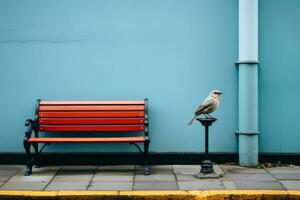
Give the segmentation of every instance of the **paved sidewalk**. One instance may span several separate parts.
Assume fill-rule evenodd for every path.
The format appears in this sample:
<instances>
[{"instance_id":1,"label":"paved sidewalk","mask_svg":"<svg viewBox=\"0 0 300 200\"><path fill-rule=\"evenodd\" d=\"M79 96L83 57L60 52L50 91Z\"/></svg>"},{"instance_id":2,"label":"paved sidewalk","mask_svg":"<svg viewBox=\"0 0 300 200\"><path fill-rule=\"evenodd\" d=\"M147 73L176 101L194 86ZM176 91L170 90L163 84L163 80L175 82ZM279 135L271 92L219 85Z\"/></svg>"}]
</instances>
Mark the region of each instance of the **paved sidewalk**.
<instances>
[{"instance_id":1,"label":"paved sidewalk","mask_svg":"<svg viewBox=\"0 0 300 200\"><path fill-rule=\"evenodd\" d=\"M198 179L193 176L200 171L200 165L163 165L151 166L151 175L147 176L143 176L143 168L140 166L129 165L117 166L71 166L34 168L31 176L24 176L24 166L0 165L0 190L43 190L47 191L52 190L116 190L120 191L125 190L182 190L272 190L300 190L300 166L286 167L280 167L264 169L246 168L233 165L215 165L214 167L216 172L224 176L217 179Z\"/></svg>"}]
</instances>

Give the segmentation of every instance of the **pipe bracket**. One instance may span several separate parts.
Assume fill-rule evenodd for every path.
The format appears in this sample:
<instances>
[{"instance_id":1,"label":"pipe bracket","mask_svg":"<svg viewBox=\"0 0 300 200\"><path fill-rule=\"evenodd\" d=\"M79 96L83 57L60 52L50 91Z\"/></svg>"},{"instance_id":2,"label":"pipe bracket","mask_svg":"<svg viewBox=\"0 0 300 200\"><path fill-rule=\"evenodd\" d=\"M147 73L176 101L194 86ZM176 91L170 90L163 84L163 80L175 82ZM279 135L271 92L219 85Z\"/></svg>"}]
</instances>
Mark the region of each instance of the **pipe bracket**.
<instances>
[{"instance_id":1,"label":"pipe bracket","mask_svg":"<svg viewBox=\"0 0 300 200\"><path fill-rule=\"evenodd\" d=\"M235 63L238 67L239 64L259 64L259 61L257 60L238 60L240 61L236 61Z\"/></svg>"},{"instance_id":2,"label":"pipe bracket","mask_svg":"<svg viewBox=\"0 0 300 200\"><path fill-rule=\"evenodd\" d=\"M234 132L238 135L258 135L259 133L259 131L240 131L238 130Z\"/></svg>"}]
</instances>

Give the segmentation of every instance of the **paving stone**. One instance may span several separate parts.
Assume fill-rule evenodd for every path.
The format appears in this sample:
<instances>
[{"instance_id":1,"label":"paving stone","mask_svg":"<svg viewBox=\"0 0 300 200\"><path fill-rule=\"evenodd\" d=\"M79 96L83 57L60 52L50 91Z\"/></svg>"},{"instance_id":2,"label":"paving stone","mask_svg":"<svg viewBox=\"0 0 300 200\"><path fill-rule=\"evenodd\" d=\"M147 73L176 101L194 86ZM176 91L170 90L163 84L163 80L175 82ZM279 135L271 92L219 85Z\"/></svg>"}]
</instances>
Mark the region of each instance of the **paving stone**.
<instances>
[{"instance_id":1,"label":"paving stone","mask_svg":"<svg viewBox=\"0 0 300 200\"><path fill-rule=\"evenodd\" d=\"M198 165L173 165L173 169L183 169L181 168L185 169L189 168L190 169L199 169L200 165L201 164L196 164Z\"/></svg>"},{"instance_id":2,"label":"paving stone","mask_svg":"<svg viewBox=\"0 0 300 200\"><path fill-rule=\"evenodd\" d=\"M289 174L299 174L300 172L300 170L298 169L270 169L266 170L266 171L272 174L286 174L284 173Z\"/></svg>"},{"instance_id":3,"label":"paving stone","mask_svg":"<svg viewBox=\"0 0 300 200\"><path fill-rule=\"evenodd\" d=\"M239 180L256 181L276 181L276 180L272 175L268 174L251 174L247 173L245 174L227 174L227 176L234 180Z\"/></svg>"},{"instance_id":4,"label":"paving stone","mask_svg":"<svg viewBox=\"0 0 300 200\"><path fill-rule=\"evenodd\" d=\"M159 175L157 174L164 175L172 175L174 174L173 169L161 169L155 168L157 169L153 168L155 169L150 168L150 174L154 174ZM144 169L136 169L135 172L136 175L144 175Z\"/></svg>"},{"instance_id":5,"label":"paving stone","mask_svg":"<svg viewBox=\"0 0 300 200\"><path fill-rule=\"evenodd\" d=\"M218 165L213 165L214 172L217 174L219 174L223 175L224 173L224 172L220 166Z\"/></svg>"},{"instance_id":6,"label":"paving stone","mask_svg":"<svg viewBox=\"0 0 300 200\"><path fill-rule=\"evenodd\" d=\"M173 166L171 165L151 165L149 166L151 170L161 170L161 169L165 170L166 169L173 170ZM136 169L144 169L144 166L138 165L136 165Z\"/></svg>"},{"instance_id":7,"label":"paving stone","mask_svg":"<svg viewBox=\"0 0 300 200\"><path fill-rule=\"evenodd\" d=\"M98 181L119 181L117 182L124 181L133 181L134 177L133 174L127 174L121 173L123 174L115 173L109 174L105 173L107 174L100 173L96 173L92 180L93 181L97 182Z\"/></svg>"},{"instance_id":8,"label":"paving stone","mask_svg":"<svg viewBox=\"0 0 300 200\"><path fill-rule=\"evenodd\" d=\"M89 181L78 181L70 182L72 181L64 182L60 182L56 181L58 182L51 182L47 187L45 190L87 190L88 184L89 186Z\"/></svg>"},{"instance_id":9,"label":"paving stone","mask_svg":"<svg viewBox=\"0 0 300 200\"><path fill-rule=\"evenodd\" d=\"M234 174L246 174L248 173L253 174L251 173L260 174L264 174L268 173L263 169L251 168L244 167L233 165L220 165L220 166L226 175L227 173Z\"/></svg>"},{"instance_id":10,"label":"paving stone","mask_svg":"<svg viewBox=\"0 0 300 200\"><path fill-rule=\"evenodd\" d=\"M18 174L19 175L12 176L9 180L9 182L48 182L55 176L53 175L37 175L33 174L29 176L26 176Z\"/></svg>"},{"instance_id":11,"label":"paving stone","mask_svg":"<svg viewBox=\"0 0 300 200\"><path fill-rule=\"evenodd\" d=\"M132 190L133 186L133 182L131 181L117 181L113 182L109 181L105 181L100 182L92 182L88 190Z\"/></svg>"},{"instance_id":12,"label":"paving stone","mask_svg":"<svg viewBox=\"0 0 300 200\"><path fill-rule=\"evenodd\" d=\"M155 181L153 182L162 181L176 181L175 176L176 175L172 175L156 174L151 174L147 176L143 175L136 175L134 181Z\"/></svg>"},{"instance_id":13,"label":"paving stone","mask_svg":"<svg viewBox=\"0 0 300 200\"><path fill-rule=\"evenodd\" d=\"M53 167L43 167L37 168L33 167L31 176L34 175L54 175L59 171L61 167L56 167L57 166ZM22 175L26 174L25 173L26 168L24 166L23 170L20 171L16 174Z\"/></svg>"},{"instance_id":14,"label":"paving stone","mask_svg":"<svg viewBox=\"0 0 300 200\"><path fill-rule=\"evenodd\" d=\"M6 176L2 175L4 176L0 176L0 182L5 182L11 178L11 176Z\"/></svg>"},{"instance_id":15,"label":"paving stone","mask_svg":"<svg viewBox=\"0 0 300 200\"><path fill-rule=\"evenodd\" d=\"M178 182L179 190L213 190L226 189L220 180L214 180L206 179L206 180L188 181L180 181Z\"/></svg>"},{"instance_id":16,"label":"paving stone","mask_svg":"<svg viewBox=\"0 0 300 200\"><path fill-rule=\"evenodd\" d=\"M197 173L194 174L183 174L185 175L180 174L176 175L177 180L180 181L196 181L200 179L193 176L197 175Z\"/></svg>"},{"instance_id":17,"label":"paving stone","mask_svg":"<svg viewBox=\"0 0 300 200\"><path fill-rule=\"evenodd\" d=\"M173 165L173 169L175 174L183 174L181 175L195 174L199 173L201 168L200 165Z\"/></svg>"},{"instance_id":18,"label":"paving stone","mask_svg":"<svg viewBox=\"0 0 300 200\"><path fill-rule=\"evenodd\" d=\"M46 186L49 183L45 182L7 182L1 186L0 189L3 190L43 190Z\"/></svg>"},{"instance_id":19,"label":"paving stone","mask_svg":"<svg viewBox=\"0 0 300 200\"><path fill-rule=\"evenodd\" d=\"M280 183L288 190L300 190L300 180L280 180Z\"/></svg>"},{"instance_id":20,"label":"paving stone","mask_svg":"<svg viewBox=\"0 0 300 200\"><path fill-rule=\"evenodd\" d=\"M57 171L59 170L63 167L59 166L43 166L38 168L34 167L33 168L33 172L42 172ZM24 169L26 169L25 167Z\"/></svg>"},{"instance_id":21,"label":"paving stone","mask_svg":"<svg viewBox=\"0 0 300 200\"><path fill-rule=\"evenodd\" d=\"M117 171L132 172L133 172L135 168L135 165L116 165L112 166L99 166L97 169L97 171L112 171L110 172Z\"/></svg>"},{"instance_id":22,"label":"paving stone","mask_svg":"<svg viewBox=\"0 0 300 200\"><path fill-rule=\"evenodd\" d=\"M281 174L277 173L273 173L275 174L271 174L276 178L282 180L300 180L300 172L299 174L295 173L282 173L284 174L280 173Z\"/></svg>"},{"instance_id":23,"label":"paving stone","mask_svg":"<svg viewBox=\"0 0 300 200\"><path fill-rule=\"evenodd\" d=\"M60 182L75 181L92 181L90 180L94 177L93 176L92 174L84 175L80 174L64 175L60 174L62 175L56 175L53 179L52 181L56 182Z\"/></svg>"},{"instance_id":24,"label":"paving stone","mask_svg":"<svg viewBox=\"0 0 300 200\"><path fill-rule=\"evenodd\" d=\"M0 182L0 188L4 183L6 182Z\"/></svg>"},{"instance_id":25,"label":"paving stone","mask_svg":"<svg viewBox=\"0 0 300 200\"><path fill-rule=\"evenodd\" d=\"M22 170L24 167L24 165L0 165L0 170Z\"/></svg>"},{"instance_id":26,"label":"paving stone","mask_svg":"<svg viewBox=\"0 0 300 200\"><path fill-rule=\"evenodd\" d=\"M20 171L18 170L11 170L3 169L5 170L0 170L0 176L10 176L14 175Z\"/></svg>"},{"instance_id":27,"label":"paving stone","mask_svg":"<svg viewBox=\"0 0 300 200\"><path fill-rule=\"evenodd\" d=\"M158 181L160 182L152 181L135 181L134 184L134 190L178 190L178 187L175 181Z\"/></svg>"},{"instance_id":28,"label":"paving stone","mask_svg":"<svg viewBox=\"0 0 300 200\"><path fill-rule=\"evenodd\" d=\"M61 170L56 174L59 175L70 175L68 176L75 175L94 175L95 173L95 171L91 170L77 170L73 169L75 170Z\"/></svg>"},{"instance_id":29,"label":"paving stone","mask_svg":"<svg viewBox=\"0 0 300 200\"><path fill-rule=\"evenodd\" d=\"M62 170L72 171L73 170L78 171L82 170L87 171L85 170L91 171L95 170L99 167L97 166L79 166L75 165L77 166L64 166L63 165Z\"/></svg>"},{"instance_id":30,"label":"paving stone","mask_svg":"<svg viewBox=\"0 0 300 200\"><path fill-rule=\"evenodd\" d=\"M236 190L237 188L237 187L233 181L222 181L223 184L226 190Z\"/></svg>"},{"instance_id":31,"label":"paving stone","mask_svg":"<svg viewBox=\"0 0 300 200\"><path fill-rule=\"evenodd\" d=\"M239 181L234 181L234 182L238 189L261 190L283 190L285 189L279 182L275 181L249 181L237 180Z\"/></svg>"}]
</instances>

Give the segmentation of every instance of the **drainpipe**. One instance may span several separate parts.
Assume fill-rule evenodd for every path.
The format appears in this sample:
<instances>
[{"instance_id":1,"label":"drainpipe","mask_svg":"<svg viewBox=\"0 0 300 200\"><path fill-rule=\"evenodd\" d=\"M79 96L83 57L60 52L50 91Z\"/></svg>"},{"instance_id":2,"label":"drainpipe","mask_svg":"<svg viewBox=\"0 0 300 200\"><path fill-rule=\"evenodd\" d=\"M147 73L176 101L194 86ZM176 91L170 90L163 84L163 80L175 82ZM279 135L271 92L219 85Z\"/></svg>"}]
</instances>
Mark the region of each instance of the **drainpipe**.
<instances>
[{"instance_id":1,"label":"drainpipe","mask_svg":"<svg viewBox=\"0 0 300 200\"><path fill-rule=\"evenodd\" d=\"M238 122L238 131L235 132L238 134L239 164L242 166L256 166L258 162L258 90L258 16L258 0L239 0L239 61L235 62L238 67L238 82L239 86L238 93L239 102L238 115L239 113Z\"/></svg>"}]
</instances>

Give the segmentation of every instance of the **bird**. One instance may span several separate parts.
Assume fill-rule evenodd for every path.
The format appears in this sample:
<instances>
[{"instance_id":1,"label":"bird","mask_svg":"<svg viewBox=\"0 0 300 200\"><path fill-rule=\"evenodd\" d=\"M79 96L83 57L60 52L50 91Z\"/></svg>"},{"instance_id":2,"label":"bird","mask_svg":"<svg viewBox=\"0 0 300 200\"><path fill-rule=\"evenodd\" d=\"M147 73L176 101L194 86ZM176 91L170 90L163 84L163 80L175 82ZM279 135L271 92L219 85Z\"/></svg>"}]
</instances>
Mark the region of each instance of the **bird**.
<instances>
[{"instance_id":1,"label":"bird","mask_svg":"<svg viewBox=\"0 0 300 200\"><path fill-rule=\"evenodd\" d=\"M208 114L211 113L215 111L218 107L220 103L220 95L223 93L218 90L212 90L207 97L201 104L195 112L195 116L193 118L188 124L189 125L191 125L195 119L201 115L202 114L207 118L214 118Z\"/></svg>"}]
</instances>

